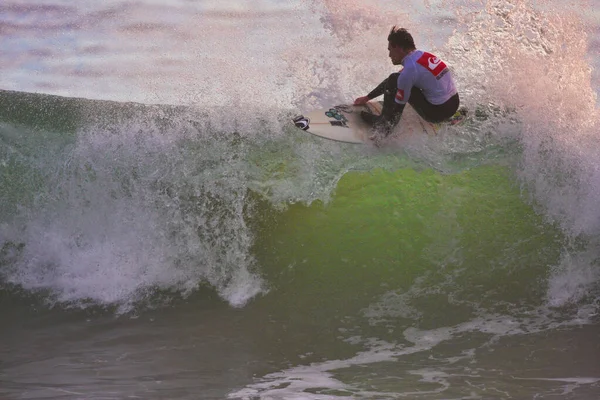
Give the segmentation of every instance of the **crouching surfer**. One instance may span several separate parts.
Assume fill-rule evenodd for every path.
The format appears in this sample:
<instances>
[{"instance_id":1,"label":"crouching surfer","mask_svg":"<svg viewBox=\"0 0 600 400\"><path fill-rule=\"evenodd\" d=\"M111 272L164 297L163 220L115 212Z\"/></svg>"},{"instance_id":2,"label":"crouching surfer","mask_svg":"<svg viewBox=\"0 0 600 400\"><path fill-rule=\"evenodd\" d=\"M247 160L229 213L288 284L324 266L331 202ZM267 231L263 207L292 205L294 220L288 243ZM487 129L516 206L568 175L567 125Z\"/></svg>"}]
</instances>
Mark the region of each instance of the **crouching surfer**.
<instances>
[{"instance_id":1,"label":"crouching surfer","mask_svg":"<svg viewBox=\"0 0 600 400\"><path fill-rule=\"evenodd\" d=\"M380 135L388 136L400 120L406 104L410 104L421 117L428 122L435 123L445 121L454 115L458 109L460 104L458 92L451 72L443 60L430 53L416 49L412 35L405 29L394 26L388 36L388 43L389 57L394 65L402 65L403 69L399 72L392 74L367 95L356 99L353 105L364 105L370 100L384 94L384 102L382 111L379 116L363 111L360 116L374 128L374 133L370 136L370 140L376 140Z\"/></svg>"}]
</instances>

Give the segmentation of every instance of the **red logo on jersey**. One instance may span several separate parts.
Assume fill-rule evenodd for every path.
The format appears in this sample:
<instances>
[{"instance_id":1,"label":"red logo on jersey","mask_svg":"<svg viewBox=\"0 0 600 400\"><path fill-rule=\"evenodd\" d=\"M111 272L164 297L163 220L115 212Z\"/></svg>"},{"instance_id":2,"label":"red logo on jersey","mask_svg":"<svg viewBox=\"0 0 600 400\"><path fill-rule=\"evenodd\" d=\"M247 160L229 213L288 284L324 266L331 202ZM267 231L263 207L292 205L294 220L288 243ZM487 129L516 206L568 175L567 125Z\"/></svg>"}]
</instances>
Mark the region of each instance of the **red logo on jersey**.
<instances>
[{"instance_id":1,"label":"red logo on jersey","mask_svg":"<svg viewBox=\"0 0 600 400\"><path fill-rule=\"evenodd\" d=\"M395 97L396 101L400 102L403 101L404 101L404 90L402 89L398 89L398 90Z\"/></svg>"},{"instance_id":2,"label":"red logo on jersey","mask_svg":"<svg viewBox=\"0 0 600 400\"><path fill-rule=\"evenodd\" d=\"M436 77L442 73L447 67L445 63L440 59L436 56L430 53L424 52L422 56L417 60L417 64L418 63L427 69Z\"/></svg>"}]
</instances>

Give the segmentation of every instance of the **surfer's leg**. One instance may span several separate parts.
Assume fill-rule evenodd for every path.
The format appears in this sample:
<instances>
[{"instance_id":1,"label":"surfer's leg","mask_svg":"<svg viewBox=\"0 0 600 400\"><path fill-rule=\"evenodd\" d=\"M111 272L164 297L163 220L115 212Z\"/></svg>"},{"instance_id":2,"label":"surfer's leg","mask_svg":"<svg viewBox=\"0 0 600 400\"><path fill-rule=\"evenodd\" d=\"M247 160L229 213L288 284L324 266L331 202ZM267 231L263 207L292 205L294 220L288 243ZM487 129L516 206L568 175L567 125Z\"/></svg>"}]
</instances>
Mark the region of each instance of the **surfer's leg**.
<instances>
[{"instance_id":1,"label":"surfer's leg","mask_svg":"<svg viewBox=\"0 0 600 400\"><path fill-rule=\"evenodd\" d=\"M361 113L361 118L372 126L374 130L384 134L384 136L388 136L401 117L404 105L395 102L395 97L397 90L397 82L399 73L392 73L385 82L384 100L381 115L377 116L373 114L363 111ZM371 138L376 137L375 133Z\"/></svg>"},{"instance_id":2,"label":"surfer's leg","mask_svg":"<svg viewBox=\"0 0 600 400\"><path fill-rule=\"evenodd\" d=\"M384 102L380 118L374 127L386 136L390 134L393 128L399 121L403 112L405 105L396 103L395 98L398 90L397 85L398 77L399 73L393 73L388 77L387 82L386 89L384 93Z\"/></svg>"},{"instance_id":3,"label":"surfer's leg","mask_svg":"<svg viewBox=\"0 0 600 400\"><path fill-rule=\"evenodd\" d=\"M386 89L384 93L384 102L382 111L382 115L392 126L396 125L401 116L404 106L400 104L396 103L395 98L398 89L397 85L399 73L393 73L388 77Z\"/></svg>"},{"instance_id":4,"label":"surfer's leg","mask_svg":"<svg viewBox=\"0 0 600 400\"><path fill-rule=\"evenodd\" d=\"M411 92L408 103L412 106L415 111L425 120L429 121L429 117L431 105L426 99L420 88L412 86Z\"/></svg>"},{"instance_id":5,"label":"surfer's leg","mask_svg":"<svg viewBox=\"0 0 600 400\"><path fill-rule=\"evenodd\" d=\"M428 102L420 89L416 87L412 87L411 94L409 99L409 103L422 118L429 122L434 123L445 121L454 115L459 108L460 102L458 94L454 95L445 103L438 105L434 105Z\"/></svg>"}]
</instances>

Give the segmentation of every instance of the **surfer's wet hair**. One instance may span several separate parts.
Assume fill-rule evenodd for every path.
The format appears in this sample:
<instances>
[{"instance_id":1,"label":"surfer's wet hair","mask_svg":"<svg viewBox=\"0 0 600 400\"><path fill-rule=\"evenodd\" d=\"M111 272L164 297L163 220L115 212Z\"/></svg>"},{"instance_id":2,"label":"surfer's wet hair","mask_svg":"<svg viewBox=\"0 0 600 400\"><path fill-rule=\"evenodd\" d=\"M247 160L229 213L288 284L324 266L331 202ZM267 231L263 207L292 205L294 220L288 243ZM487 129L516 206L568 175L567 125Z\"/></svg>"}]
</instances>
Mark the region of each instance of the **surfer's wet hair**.
<instances>
[{"instance_id":1,"label":"surfer's wet hair","mask_svg":"<svg viewBox=\"0 0 600 400\"><path fill-rule=\"evenodd\" d=\"M415 48L414 40L412 36L405 28L401 28L395 25L394 25L391 30L388 36L388 40L393 46L400 47L407 50L414 50Z\"/></svg>"}]
</instances>

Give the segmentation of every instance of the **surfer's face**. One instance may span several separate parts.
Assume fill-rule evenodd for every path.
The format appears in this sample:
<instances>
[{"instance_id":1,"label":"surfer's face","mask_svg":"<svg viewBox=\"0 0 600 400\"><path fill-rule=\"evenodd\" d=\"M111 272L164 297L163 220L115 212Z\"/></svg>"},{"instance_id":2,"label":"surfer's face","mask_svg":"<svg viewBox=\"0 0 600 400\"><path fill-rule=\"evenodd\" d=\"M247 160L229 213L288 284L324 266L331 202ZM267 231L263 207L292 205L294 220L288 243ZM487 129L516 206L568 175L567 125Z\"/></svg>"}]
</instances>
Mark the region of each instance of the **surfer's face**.
<instances>
[{"instance_id":1,"label":"surfer's face","mask_svg":"<svg viewBox=\"0 0 600 400\"><path fill-rule=\"evenodd\" d=\"M407 53L402 47L393 45L391 42L388 42L388 46L389 56L393 64L393 65L397 65L401 64L401 62L407 54Z\"/></svg>"}]
</instances>

